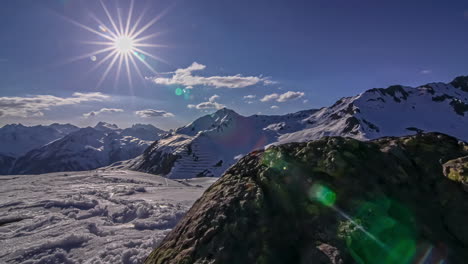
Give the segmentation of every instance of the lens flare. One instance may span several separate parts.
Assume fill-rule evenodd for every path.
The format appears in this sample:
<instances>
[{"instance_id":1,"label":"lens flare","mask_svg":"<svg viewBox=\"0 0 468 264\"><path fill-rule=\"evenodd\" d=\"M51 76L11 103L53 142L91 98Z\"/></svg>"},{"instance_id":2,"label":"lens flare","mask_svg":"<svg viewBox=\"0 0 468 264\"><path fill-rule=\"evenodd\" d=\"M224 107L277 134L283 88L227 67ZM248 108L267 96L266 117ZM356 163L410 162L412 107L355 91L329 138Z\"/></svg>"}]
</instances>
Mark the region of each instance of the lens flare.
<instances>
[{"instance_id":1,"label":"lens flare","mask_svg":"<svg viewBox=\"0 0 468 264\"><path fill-rule=\"evenodd\" d=\"M336 193L332 191L332 190L325 186L320 184L314 184L311 188L309 193L309 197L313 200L315 200L326 206L331 207L335 204L336 198Z\"/></svg>"},{"instance_id":2,"label":"lens flare","mask_svg":"<svg viewBox=\"0 0 468 264\"><path fill-rule=\"evenodd\" d=\"M106 15L109 25L106 24L93 14L90 16L98 23L97 30L91 27L67 18L63 18L71 23L96 35L102 39L99 41L86 41L82 43L94 45L103 46L105 47L96 51L71 59L69 62L86 58L95 58L96 55L106 53L100 61L94 65L91 70L94 70L107 62L107 65L97 85L98 88L106 78L109 73L114 66L117 68L117 74L115 80L116 85L120 77L120 72L124 67L131 88L133 87L132 82L132 68L143 81L144 78L139 66L136 61L138 61L153 73L157 74L156 70L146 61L146 57L150 57L156 61L166 62L159 57L142 49L149 47L157 48L160 47L165 47L165 45L151 43L145 42L150 39L159 36L161 32L150 34L142 35L165 14L165 11L144 25L140 25L145 11L141 12L140 16L134 21L132 19L135 0L131 0L128 13L125 20L118 11L117 16L113 17L104 3L100 1L102 8Z\"/></svg>"},{"instance_id":3,"label":"lens flare","mask_svg":"<svg viewBox=\"0 0 468 264\"><path fill-rule=\"evenodd\" d=\"M176 88L175 90L175 94L178 96L182 95L183 94L183 90L180 88Z\"/></svg>"},{"instance_id":4,"label":"lens flare","mask_svg":"<svg viewBox=\"0 0 468 264\"><path fill-rule=\"evenodd\" d=\"M341 223L339 229L339 233L345 240L348 248L352 256L356 262L361 264L370 263L393 264L408 264L412 263L417 248L416 241L416 229L412 215L407 209L397 203L386 198L383 198L375 201L362 203L358 210L352 217L345 214L337 209L337 210L347 221Z\"/></svg>"}]
</instances>

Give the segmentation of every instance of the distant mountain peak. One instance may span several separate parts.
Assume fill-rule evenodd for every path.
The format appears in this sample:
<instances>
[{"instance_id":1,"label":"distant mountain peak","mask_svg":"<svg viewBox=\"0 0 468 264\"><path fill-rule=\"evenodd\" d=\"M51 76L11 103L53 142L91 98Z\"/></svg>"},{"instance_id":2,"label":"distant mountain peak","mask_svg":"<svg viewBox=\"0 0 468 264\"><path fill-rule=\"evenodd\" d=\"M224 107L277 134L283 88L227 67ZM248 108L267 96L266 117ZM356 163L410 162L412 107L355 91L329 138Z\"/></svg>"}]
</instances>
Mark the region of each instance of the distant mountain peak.
<instances>
[{"instance_id":1,"label":"distant mountain peak","mask_svg":"<svg viewBox=\"0 0 468 264\"><path fill-rule=\"evenodd\" d=\"M215 112L214 114L234 114L238 115L238 113L231 109L224 107L220 109Z\"/></svg>"},{"instance_id":2,"label":"distant mountain peak","mask_svg":"<svg viewBox=\"0 0 468 264\"><path fill-rule=\"evenodd\" d=\"M133 124L131 127L131 128L136 129L141 128L148 129L152 129L157 128L154 125L150 124L146 124L136 123L138 124Z\"/></svg>"},{"instance_id":3,"label":"distant mountain peak","mask_svg":"<svg viewBox=\"0 0 468 264\"><path fill-rule=\"evenodd\" d=\"M111 124L106 122L100 121L102 122L98 122L94 128L101 131L117 130L120 128L115 124Z\"/></svg>"}]
</instances>

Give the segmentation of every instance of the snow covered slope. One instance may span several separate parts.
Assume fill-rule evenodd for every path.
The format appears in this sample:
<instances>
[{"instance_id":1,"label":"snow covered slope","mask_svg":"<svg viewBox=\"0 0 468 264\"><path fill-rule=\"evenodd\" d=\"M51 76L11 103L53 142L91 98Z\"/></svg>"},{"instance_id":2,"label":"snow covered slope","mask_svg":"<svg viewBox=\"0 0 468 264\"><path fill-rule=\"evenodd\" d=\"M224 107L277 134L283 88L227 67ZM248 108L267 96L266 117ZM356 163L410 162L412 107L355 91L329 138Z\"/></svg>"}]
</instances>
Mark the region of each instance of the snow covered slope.
<instances>
[{"instance_id":1,"label":"snow covered slope","mask_svg":"<svg viewBox=\"0 0 468 264\"><path fill-rule=\"evenodd\" d=\"M78 127L68 124L54 124L47 126L43 126L41 125L28 127L21 124L9 124L11 125L6 125L0 128L0 154L1 154L13 157L18 157L33 149L44 145L62 137L70 133L79 129Z\"/></svg>"},{"instance_id":2,"label":"snow covered slope","mask_svg":"<svg viewBox=\"0 0 468 264\"><path fill-rule=\"evenodd\" d=\"M63 171L73 171L88 170L109 165L114 162L133 158L141 154L154 140L158 139L158 134L150 135L154 132L161 131L153 127L148 127L147 131L145 127L133 129L122 130L116 126L100 122L95 128L89 127L80 129L56 141L33 150L18 158L10 172L12 174L34 174ZM145 140L132 136L123 134L124 130L127 134L141 134L150 140Z\"/></svg>"},{"instance_id":3,"label":"snow covered slope","mask_svg":"<svg viewBox=\"0 0 468 264\"><path fill-rule=\"evenodd\" d=\"M186 212L192 204L215 179L209 178L178 182L153 175L129 171L118 171L108 172L100 170L92 171L43 174L32 177L28 175L0 176L0 263L122 263L126 264L141 263L146 257L160 242Z\"/></svg>"},{"instance_id":4,"label":"snow covered slope","mask_svg":"<svg viewBox=\"0 0 468 264\"><path fill-rule=\"evenodd\" d=\"M308 110L282 116L266 116L256 115L245 117L225 108L210 115L204 116L166 136L153 144L143 154L135 159L115 164L115 168L127 168L157 174L163 174L170 178L189 178L199 176L219 176L240 157L256 149L262 148L270 144L307 141L327 136L346 136L362 140L372 139L384 136L397 136L413 134L422 131L435 131L445 133L468 141L468 77L459 77L449 84L433 83L414 88L396 85L383 89L372 89L354 97L342 98L333 105L319 110Z\"/></svg>"},{"instance_id":5,"label":"snow covered slope","mask_svg":"<svg viewBox=\"0 0 468 264\"><path fill-rule=\"evenodd\" d=\"M132 160L113 165L119 168L128 168L158 174L165 174L169 178L190 178L198 176L218 176L227 168L236 162L239 157L256 149L262 148L267 144L275 142L280 135L290 132L297 131L306 127L307 123L303 121L317 110L308 110L282 116L270 116L254 115L249 117L241 116L232 110L224 108L210 115L204 116L166 136L153 144L140 156Z\"/></svg>"},{"instance_id":6,"label":"snow covered slope","mask_svg":"<svg viewBox=\"0 0 468 264\"><path fill-rule=\"evenodd\" d=\"M433 83L414 88L396 85L383 89L372 89L353 97L343 98L330 107L324 108L310 116L307 120L310 125L306 129L280 136L279 143L307 141L325 136L347 136L363 140L372 139L384 136L399 136L411 134L418 132L441 132L468 141L468 76L457 78L449 84L441 83Z\"/></svg>"}]
</instances>

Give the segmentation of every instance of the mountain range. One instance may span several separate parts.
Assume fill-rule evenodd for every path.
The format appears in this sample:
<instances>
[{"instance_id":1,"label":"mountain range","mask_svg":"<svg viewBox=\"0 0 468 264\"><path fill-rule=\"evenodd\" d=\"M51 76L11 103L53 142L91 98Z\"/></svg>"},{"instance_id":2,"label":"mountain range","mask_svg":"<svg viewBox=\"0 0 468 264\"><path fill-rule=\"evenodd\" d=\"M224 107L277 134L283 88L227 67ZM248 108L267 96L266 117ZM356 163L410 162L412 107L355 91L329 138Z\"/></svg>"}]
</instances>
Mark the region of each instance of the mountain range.
<instances>
[{"instance_id":1,"label":"mountain range","mask_svg":"<svg viewBox=\"0 0 468 264\"><path fill-rule=\"evenodd\" d=\"M283 115L261 115L243 116L230 109L225 108L199 118L192 122L169 133L149 125L135 125L131 128L121 129L114 125L101 122L94 127L80 128L70 125L58 125L27 127L20 125L7 125L0 129L0 173L22 174L94 169L112 164L109 168L118 169L129 169L156 174L164 175L169 178L190 178L200 176L219 176L239 159L252 151L262 149L269 146L291 142L301 142L318 139L327 136L341 136L364 140L369 140L387 136L401 136L426 132L440 132L468 141L468 76L461 76L448 83L431 83L415 87L396 85L385 88L376 88L368 90L356 96L342 98L331 106Z\"/></svg>"},{"instance_id":2,"label":"mountain range","mask_svg":"<svg viewBox=\"0 0 468 264\"><path fill-rule=\"evenodd\" d=\"M69 124L62 125L58 124L53 124L49 126L35 126L29 127L21 125L8 125L0 128L0 141L2 145L0 152L0 174L35 174L51 172L89 170L108 165L114 162L133 158L139 155L154 141L166 132L151 125L137 124L125 129L118 128L116 125L100 122L94 127L79 128Z\"/></svg>"},{"instance_id":3,"label":"mountain range","mask_svg":"<svg viewBox=\"0 0 468 264\"><path fill-rule=\"evenodd\" d=\"M152 144L143 154L131 160L115 164L115 168L126 168L156 174L162 174L170 178L189 178L199 176L219 176L242 156L256 149L262 149L266 146L294 142L302 142L317 139L326 136L341 136L364 140L368 140L386 136L400 136L434 131L447 134L468 141L468 76L458 77L449 83L432 83L416 87L396 85L385 88L370 89L356 96L343 98L331 106L279 116L254 115L246 117L226 108L200 118L185 126L178 129Z\"/></svg>"}]
</instances>

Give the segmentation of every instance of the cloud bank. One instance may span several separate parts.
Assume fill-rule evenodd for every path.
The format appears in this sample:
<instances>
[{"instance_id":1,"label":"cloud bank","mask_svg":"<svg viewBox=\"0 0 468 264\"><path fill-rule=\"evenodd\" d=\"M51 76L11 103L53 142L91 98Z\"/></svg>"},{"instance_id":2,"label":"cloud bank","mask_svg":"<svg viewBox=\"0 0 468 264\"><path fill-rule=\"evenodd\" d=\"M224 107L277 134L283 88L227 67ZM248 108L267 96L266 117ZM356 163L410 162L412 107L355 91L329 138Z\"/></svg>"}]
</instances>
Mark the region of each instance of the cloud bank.
<instances>
[{"instance_id":1,"label":"cloud bank","mask_svg":"<svg viewBox=\"0 0 468 264\"><path fill-rule=\"evenodd\" d=\"M199 110L208 109L221 109L225 107L225 106L214 101L220 98L221 97L215 94L216 95L211 96L207 102L203 102L197 105L190 104L186 107L193 109L201 109Z\"/></svg>"},{"instance_id":2,"label":"cloud bank","mask_svg":"<svg viewBox=\"0 0 468 264\"><path fill-rule=\"evenodd\" d=\"M88 113L83 114L84 117L87 118L95 117L96 116L105 113L113 113L124 112L124 110L123 109L111 108L103 108L97 111L92 111Z\"/></svg>"},{"instance_id":3,"label":"cloud bank","mask_svg":"<svg viewBox=\"0 0 468 264\"><path fill-rule=\"evenodd\" d=\"M44 111L50 110L54 107L70 105L74 105L86 102L97 101L103 101L111 97L100 92L90 93L79 93L77 92L72 94L72 97L59 97L51 95L39 95L28 97L0 97L0 111L3 115L0 116L21 117L37 117L44 116Z\"/></svg>"},{"instance_id":4,"label":"cloud bank","mask_svg":"<svg viewBox=\"0 0 468 264\"><path fill-rule=\"evenodd\" d=\"M193 75L192 72L204 70L206 67L205 65L194 62L189 67L185 68L177 69L170 78L158 77L151 78L153 79L151 80L157 84L168 85L181 85L192 88L194 86L209 86L217 88L242 88L250 86L261 83L265 84L265 85L274 83L267 78L254 76L243 76L239 74L231 76L212 76L208 77Z\"/></svg>"},{"instance_id":5,"label":"cloud bank","mask_svg":"<svg viewBox=\"0 0 468 264\"><path fill-rule=\"evenodd\" d=\"M289 91L282 94L275 93L267 95L260 99L261 102L266 102L273 101L273 100L277 102L286 102L291 101L302 97L306 94L303 92L299 92Z\"/></svg>"},{"instance_id":6,"label":"cloud bank","mask_svg":"<svg viewBox=\"0 0 468 264\"><path fill-rule=\"evenodd\" d=\"M161 117L174 117L175 115L169 112L162 110L149 109L145 109L145 110L136 111L135 114L140 117L142 118Z\"/></svg>"}]
</instances>

